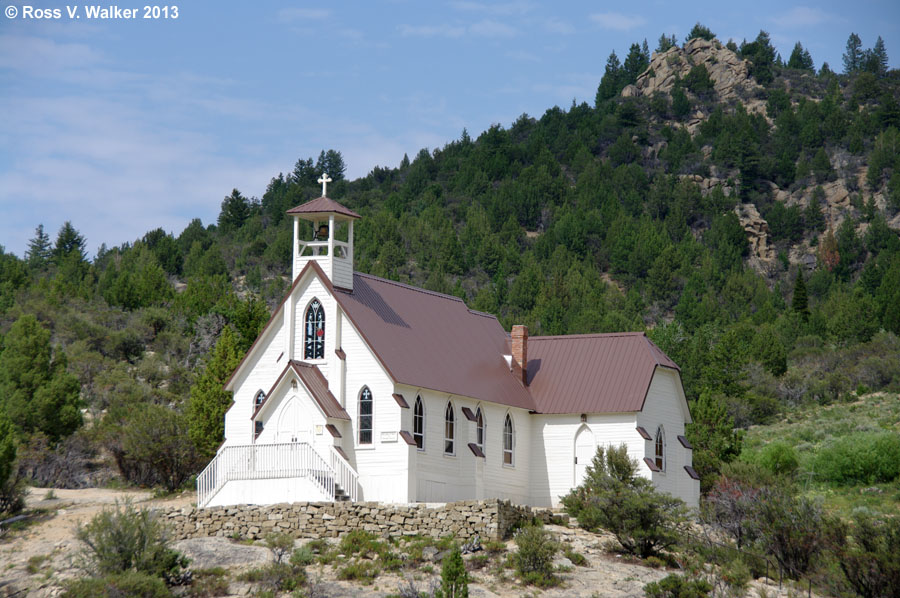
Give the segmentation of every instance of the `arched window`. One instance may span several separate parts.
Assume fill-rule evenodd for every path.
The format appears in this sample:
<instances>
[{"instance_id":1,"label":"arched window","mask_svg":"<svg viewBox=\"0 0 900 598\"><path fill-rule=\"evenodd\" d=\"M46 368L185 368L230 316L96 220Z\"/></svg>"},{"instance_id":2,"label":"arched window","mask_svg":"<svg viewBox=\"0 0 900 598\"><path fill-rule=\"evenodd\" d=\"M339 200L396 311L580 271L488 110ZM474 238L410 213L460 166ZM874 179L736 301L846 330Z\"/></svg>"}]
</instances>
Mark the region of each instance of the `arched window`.
<instances>
[{"instance_id":1,"label":"arched window","mask_svg":"<svg viewBox=\"0 0 900 598\"><path fill-rule=\"evenodd\" d=\"M413 422L413 437L417 447L420 450L424 450L424 439L425 421L424 406L421 397L418 395L414 405Z\"/></svg>"},{"instance_id":2,"label":"arched window","mask_svg":"<svg viewBox=\"0 0 900 598\"><path fill-rule=\"evenodd\" d=\"M483 454L485 450L485 426L483 413L481 407L477 407L475 418L476 432L476 444L481 450Z\"/></svg>"},{"instance_id":3,"label":"arched window","mask_svg":"<svg viewBox=\"0 0 900 598\"><path fill-rule=\"evenodd\" d=\"M514 431L513 422L510 414L507 414L505 418L503 429L503 464L511 466L514 465Z\"/></svg>"},{"instance_id":4,"label":"arched window","mask_svg":"<svg viewBox=\"0 0 900 598\"><path fill-rule=\"evenodd\" d=\"M657 430L655 441L655 462L660 471L665 471L665 436L663 427L660 425Z\"/></svg>"},{"instance_id":5,"label":"arched window","mask_svg":"<svg viewBox=\"0 0 900 598\"><path fill-rule=\"evenodd\" d=\"M367 386L364 386L359 396L358 413L358 441L360 445L365 444L372 444L373 434L373 398L371 392Z\"/></svg>"},{"instance_id":6,"label":"arched window","mask_svg":"<svg viewBox=\"0 0 900 598\"><path fill-rule=\"evenodd\" d=\"M304 359L324 359L325 323L325 319L324 308L318 299L314 298L310 303L305 316Z\"/></svg>"},{"instance_id":7,"label":"arched window","mask_svg":"<svg viewBox=\"0 0 900 598\"><path fill-rule=\"evenodd\" d=\"M444 454L454 454L455 449L454 445L455 435L455 412L451 401L448 401L445 412L445 417Z\"/></svg>"},{"instance_id":8,"label":"arched window","mask_svg":"<svg viewBox=\"0 0 900 598\"><path fill-rule=\"evenodd\" d=\"M255 397L254 402L254 408L257 408L264 402L266 394L261 390L259 390Z\"/></svg>"}]
</instances>

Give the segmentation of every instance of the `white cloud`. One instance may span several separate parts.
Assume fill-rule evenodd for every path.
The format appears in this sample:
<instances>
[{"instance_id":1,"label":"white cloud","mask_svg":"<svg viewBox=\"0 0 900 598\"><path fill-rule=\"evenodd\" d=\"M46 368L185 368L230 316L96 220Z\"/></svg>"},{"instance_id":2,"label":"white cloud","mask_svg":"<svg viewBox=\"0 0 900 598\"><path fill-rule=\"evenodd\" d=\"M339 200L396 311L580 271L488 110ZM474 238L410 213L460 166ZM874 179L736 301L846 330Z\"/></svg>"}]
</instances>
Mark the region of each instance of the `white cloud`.
<instances>
[{"instance_id":1,"label":"white cloud","mask_svg":"<svg viewBox=\"0 0 900 598\"><path fill-rule=\"evenodd\" d=\"M574 26L569 23L553 17L544 21L543 26L548 32L561 35L569 35L574 34L576 30Z\"/></svg>"},{"instance_id":2,"label":"white cloud","mask_svg":"<svg viewBox=\"0 0 900 598\"><path fill-rule=\"evenodd\" d=\"M639 15L627 15L620 13L610 12L604 13L596 13L589 16L590 20L596 23L605 29L610 29L622 31L626 31L640 26L646 23L646 19Z\"/></svg>"},{"instance_id":3,"label":"white cloud","mask_svg":"<svg viewBox=\"0 0 900 598\"><path fill-rule=\"evenodd\" d=\"M508 16L510 15L525 14L532 11L536 7L534 3L525 1L517 2L498 3L494 4L468 1L451 2L451 6L459 10L471 12L479 12L487 14Z\"/></svg>"},{"instance_id":4,"label":"white cloud","mask_svg":"<svg viewBox=\"0 0 900 598\"><path fill-rule=\"evenodd\" d=\"M444 24L434 26L426 25L417 26L401 24L399 27L401 34L406 37L424 37L428 38L435 37L458 38L463 36L467 32L464 27L454 25Z\"/></svg>"},{"instance_id":5,"label":"white cloud","mask_svg":"<svg viewBox=\"0 0 900 598\"><path fill-rule=\"evenodd\" d=\"M825 23L839 20L836 16L817 8L804 6L797 6L789 11L770 19L778 26L789 28L811 27Z\"/></svg>"},{"instance_id":6,"label":"white cloud","mask_svg":"<svg viewBox=\"0 0 900 598\"><path fill-rule=\"evenodd\" d=\"M513 37L517 34L517 30L508 24L491 20L483 20L473 24L469 28L470 33L477 36L493 38L509 38Z\"/></svg>"},{"instance_id":7,"label":"white cloud","mask_svg":"<svg viewBox=\"0 0 900 598\"><path fill-rule=\"evenodd\" d=\"M279 22L292 23L299 21L322 20L327 18L331 15L331 11L327 9L307 8L285 8L278 11L276 16Z\"/></svg>"}]
</instances>

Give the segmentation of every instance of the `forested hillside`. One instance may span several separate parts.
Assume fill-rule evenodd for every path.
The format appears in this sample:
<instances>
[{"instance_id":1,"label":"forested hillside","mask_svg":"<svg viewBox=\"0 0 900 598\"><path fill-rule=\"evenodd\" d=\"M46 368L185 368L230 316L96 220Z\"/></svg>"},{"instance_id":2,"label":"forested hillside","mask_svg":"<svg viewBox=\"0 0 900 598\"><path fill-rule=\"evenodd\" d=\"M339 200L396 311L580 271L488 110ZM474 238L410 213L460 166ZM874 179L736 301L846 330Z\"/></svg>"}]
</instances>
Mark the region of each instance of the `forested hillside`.
<instances>
[{"instance_id":1,"label":"forested hillside","mask_svg":"<svg viewBox=\"0 0 900 598\"><path fill-rule=\"evenodd\" d=\"M652 56L646 43L635 43L624 60L610 54L594 103L560 107L473 135L466 131L441 148L424 148L394 167L378 167L361 179L346 181L341 153L331 149L273 177L261 199L235 191L224 198L217 223L192 222L182 231L152 230L132 244L102 249L90 260L76 222L66 224L53 240L39 225L24 259L0 254L0 455L18 453L21 477L37 483L86 484L121 474L129 482L179 487L217 446L228 398L220 383L254 339L288 286L292 229L284 211L322 194L316 180L324 170L334 178L328 195L362 215L355 232L357 270L457 295L475 309L495 313L506 327L522 322L536 335L645 330L683 368L685 391L695 405L695 459L708 489L720 467L742 450L731 428L768 423L801 406L847 401L873 390L900 391L900 71L888 71L884 44L865 50L855 35L848 40L843 68L814 70L812 58L799 42L787 62L777 55L765 31L750 42L723 44L699 24L682 46L664 34ZM850 483L892 483L900 472L894 472ZM104 455L113 459L115 470L98 466Z\"/></svg>"}]
</instances>

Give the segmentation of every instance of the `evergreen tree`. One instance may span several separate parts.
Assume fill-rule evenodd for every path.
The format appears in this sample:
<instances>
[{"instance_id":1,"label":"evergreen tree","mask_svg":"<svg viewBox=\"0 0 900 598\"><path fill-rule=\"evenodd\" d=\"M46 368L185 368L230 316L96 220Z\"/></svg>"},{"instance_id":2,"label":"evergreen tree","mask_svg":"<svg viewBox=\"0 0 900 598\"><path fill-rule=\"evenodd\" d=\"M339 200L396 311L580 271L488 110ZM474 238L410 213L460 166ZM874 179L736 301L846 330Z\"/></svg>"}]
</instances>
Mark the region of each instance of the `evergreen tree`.
<instances>
[{"instance_id":1,"label":"evergreen tree","mask_svg":"<svg viewBox=\"0 0 900 598\"><path fill-rule=\"evenodd\" d=\"M80 386L77 379L66 371L66 357L62 352L53 353L50 342L50 332L42 327L33 315L27 314L17 319L4 339L4 349L0 355L0 405L17 427L25 433L44 432L53 442L71 433L82 424L80 408Z\"/></svg>"},{"instance_id":2,"label":"evergreen tree","mask_svg":"<svg viewBox=\"0 0 900 598\"><path fill-rule=\"evenodd\" d=\"M767 85L774 79L773 68L775 64L775 58L776 52L774 47L772 46L769 34L762 29L755 40L749 43L745 42L741 44L740 49L741 56L750 60L751 62L750 74L755 77L760 84Z\"/></svg>"},{"instance_id":3,"label":"evergreen tree","mask_svg":"<svg viewBox=\"0 0 900 598\"><path fill-rule=\"evenodd\" d=\"M887 73L888 59L883 39L879 36L874 47L864 53L863 64L862 69L879 77L883 77Z\"/></svg>"},{"instance_id":4,"label":"evergreen tree","mask_svg":"<svg viewBox=\"0 0 900 598\"><path fill-rule=\"evenodd\" d=\"M223 386L241 361L237 337L229 326L225 326L202 374L191 388L186 416L188 421L190 438L196 447L201 458L211 458L224 438L224 416L233 401L231 392L224 390Z\"/></svg>"},{"instance_id":5,"label":"evergreen tree","mask_svg":"<svg viewBox=\"0 0 900 598\"><path fill-rule=\"evenodd\" d=\"M29 267L34 270L42 270L48 263L52 255L52 249L49 237L44 231L43 224L39 224L35 231L35 235L33 239L29 241L25 256L27 262Z\"/></svg>"},{"instance_id":6,"label":"evergreen tree","mask_svg":"<svg viewBox=\"0 0 900 598\"><path fill-rule=\"evenodd\" d=\"M614 97L619 93L624 85L620 85L623 78L623 71L619 60L614 50L609 56L605 67L605 71L598 88L595 102L597 106Z\"/></svg>"},{"instance_id":7,"label":"evergreen tree","mask_svg":"<svg viewBox=\"0 0 900 598\"><path fill-rule=\"evenodd\" d=\"M304 160L301 157L296 163L292 173L289 176L291 182L302 186L315 185L318 177L312 158Z\"/></svg>"},{"instance_id":8,"label":"evergreen tree","mask_svg":"<svg viewBox=\"0 0 900 598\"><path fill-rule=\"evenodd\" d=\"M77 262L84 262L86 258L86 242L84 237L75 229L70 221L66 221L59 231L52 253L53 260L58 264L67 260L71 260Z\"/></svg>"},{"instance_id":9,"label":"evergreen tree","mask_svg":"<svg viewBox=\"0 0 900 598\"><path fill-rule=\"evenodd\" d=\"M799 314L803 321L808 321L810 313L808 306L808 296L802 269L798 268L791 304L792 309L795 313Z\"/></svg>"},{"instance_id":10,"label":"evergreen tree","mask_svg":"<svg viewBox=\"0 0 900 598\"><path fill-rule=\"evenodd\" d=\"M630 46L629 52L623 64L622 71L622 84L634 84L638 77L649 65L649 56L645 55L641 48L638 44L634 43Z\"/></svg>"},{"instance_id":11,"label":"evergreen tree","mask_svg":"<svg viewBox=\"0 0 900 598\"><path fill-rule=\"evenodd\" d=\"M218 226L225 231L231 231L239 229L246 221L250 216L251 210L249 201L242 195L238 189L233 189L232 193L224 198L221 204L221 209L218 219Z\"/></svg>"},{"instance_id":12,"label":"evergreen tree","mask_svg":"<svg viewBox=\"0 0 900 598\"><path fill-rule=\"evenodd\" d=\"M658 41L658 45L656 49L656 53L664 53L677 44L676 37L674 34L667 36L666 34L662 34Z\"/></svg>"},{"instance_id":13,"label":"evergreen tree","mask_svg":"<svg viewBox=\"0 0 900 598\"><path fill-rule=\"evenodd\" d=\"M715 34L707 27L697 22L693 27L685 39L686 42L696 38L702 38L708 41L712 41L715 37Z\"/></svg>"},{"instance_id":14,"label":"evergreen tree","mask_svg":"<svg viewBox=\"0 0 900 598\"><path fill-rule=\"evenodd\" d=\"M813 60L808 50L804 49L801 43L798 41L795 45L787 63L787 67L792 69L805 70L810 71L814 70L814 65Z\"/></svg>"},{"instance_id":15,"label":"evergreen tree","mask_svg":"<svg viewBox=\"0 0 900 598\"><path fill-rule=\"evenodd\" d=\"M844 73L849 75L857 72L862 69L863 63L864 53L862 49L862 41L856 33L851 33L847 42L845 51L842 58L844 69Z\"/></svg>"},{"instance_id":16,"label":"evergreen tree","mask_svg":"<svg viewBox=\"0 0 900 598\"><path fill-rule=\"evenodd\" d=\"M15 428L6 414L0 408L0 515L16 512L24 506L24 489L16 474L16 463L17 449Z\"/></svg>"},{"instance_id":17,"label":"evergreen tree","mask_svg":"<svg viewBox=\"0 0 900 598\"><path fill-rule=\"evenodd\" d=\"M733 461L741 453L742 435L735 428L733 419L728 413L724 401L715 397L708 391L704 391L691 406L692 423L686 425L686 435L693 447L693 466L701 477L701 492L710 488L723 464Z\"/></svg>"},{"instance_id":18,"label":"evergreen tree","mask_svg":"<svg viewBox=\"0 0 900 598\"><path fill-rule=\"evenodd\" d=\"M344 179L346 168L341 152L331 149L321 152L317 161L316 166L317 177L326 172L334 182Z\"/></svg>"},{"instance_id":19,"label":"evergreen tree","mask_svg":"<svg viewBox=\"0 0 900 598\"><path fill-rule=\"evenodd\" d=\"M445 556L442 564L441 581L441 586L435 593L435 598L468 598L468 576L459 546L454 545L450 553Z\"/></svg>"}]
</instances>

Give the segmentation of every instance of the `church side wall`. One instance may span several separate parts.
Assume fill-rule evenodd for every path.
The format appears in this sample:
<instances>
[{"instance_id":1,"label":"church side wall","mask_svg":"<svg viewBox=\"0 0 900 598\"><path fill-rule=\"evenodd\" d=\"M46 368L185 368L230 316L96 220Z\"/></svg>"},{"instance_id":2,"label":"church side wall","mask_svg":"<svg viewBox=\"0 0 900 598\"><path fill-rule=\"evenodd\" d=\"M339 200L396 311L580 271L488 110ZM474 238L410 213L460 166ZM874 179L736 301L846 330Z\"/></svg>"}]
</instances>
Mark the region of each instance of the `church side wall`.
<instances>
[{"instance_id":1,"label":"church side wall","mask_svg":"<svg viewBox=\"0 0 900 598\"><path fill-rule=\"evenodd\" d=\"M349 319L344 318L342 324L342 342L346 357L346 410L352 420L341 427L343 438L338 441L350 458L350 462L359 474L362 491L359 500L389 502L407 502L411 500L408 490L409 462L410 447L400 438L401 422L401 409L392 396L394 389L393 382ZM358 435L359 395L364 386L368 386L373 396L373 436L371 445L360 445Z\"/></svg>"},{"instance_id":2,"label":"church side wall","mask_svg":"<svg viewBox=\"0 0 900 598\"><path fill-rule=\"evenodd\" d=\"M697 508L699 500L699 482L691 478L684 469L684 465L692 465L691 451L683 447L676 436L685 434L685 414L683 406L679 376L676 372L665 368L657 368L650 385L643 409L638 415L638 424L646 429L653 439L645 442L645 457L653 459L655 455L655 439L658 427L662 424L665 434L665 447L666 467L664 472L652 473L645 466L640 469L646 477L650 477L658 489L669 493L684 500L689 506Z\"/></svg>"},{"instance_id":3,"label":"church side wall","mask_svg":"<svg viewBox=\"0 0 900 598\"><path fill-rule=\"evenodd\" d=\"M647 469L642 460L644 453L643 439L637 434L634 413L616 414L588 414L583 424L579 414L547 415L533 415L533 434L531 474L531 504L535 506L558 506L560 497L568 493L576 484L575 475L575 439L580 429L585 425L593 433L594 446L618 446L624 443L628 448L628 455L640 462L640 468Z\"/></svg>"},{"instance_id":4,"label":"church side wall","mask_svg":"<svg viewBox=\"0 0 900 598\"><path fill-rule=\"evenodd\" d=\"M251 420L254 409L255 395L261 390L267 393L288 362L285 356L278 359L283 350L283 318L280 314L258 342L258 348L235 385L234 402L225 415L225 445L243 445L252 443L254 432Z\"/></svg>"},{"instance_id":5,"label":"church side wall","mask_svg":"<svg viewBox=\"0 0 900 598\"><path fill-rule=\"evenodd\" d=\"M524 504L530 503L529 476L531 460L531 417L527 411L426 389L403 387L399 389L410 405L409 413L404 415L404 429L413 433L413 408L417 396L421 396L425 406L425 428L424 451L413 448L413 478L409 482L415 493L414 500L428 502L442 502L459 500L497 498ZM467 445L476 441L476 426L463 415L462 408L467 407L475 414L479 405L483 411L485 422L485 458L476 457ZM502 437L503 423L507 412L513 416L515 435L513 466L503 465ZM445 454L445 414L448 400L452 401L455 414L455 454Z\"/></svg>"}]
</instances>

